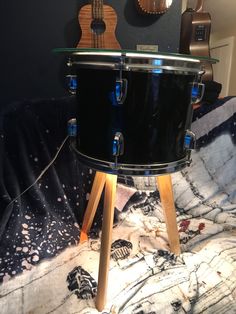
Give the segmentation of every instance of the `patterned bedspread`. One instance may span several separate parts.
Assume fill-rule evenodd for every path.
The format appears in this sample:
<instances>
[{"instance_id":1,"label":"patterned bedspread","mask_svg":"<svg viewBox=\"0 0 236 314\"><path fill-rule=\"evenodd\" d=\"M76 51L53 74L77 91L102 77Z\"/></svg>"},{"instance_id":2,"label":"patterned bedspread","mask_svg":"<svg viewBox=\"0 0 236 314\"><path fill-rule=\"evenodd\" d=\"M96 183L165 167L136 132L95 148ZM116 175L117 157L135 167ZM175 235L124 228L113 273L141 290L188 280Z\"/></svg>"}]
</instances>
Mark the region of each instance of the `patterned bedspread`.
<instances>
[{"instance_id":1,"label":"patterned bedspread","mask_svg":"<svg viewBox=\"0 0 236 314\"><path fill-rule=\"evenodd\" d=\"M165 225L158 191L156 190L153 178L128 178L129 186L123 178L119 180L113 233L107 304L103 313L143 314L176 313L236 313L236 134L236 97L220 99L212 106L203 106L195 110L193 119L192 128L197 137L197 149L192 152L192 162L190 167L172 175L180 240L182 253L177 257L169 251ZM4 174L1 184L2 201L1 214L3 224L0 251L0 277L2 281L0 288L1 313L32 313L37 314L56 313L81 314L98 313L93 303L96 295L100 244L101 204L95 219L88 242L78 246L80 224L89 194L94 173L76 162L67 145L63 148L59 159L37 183L25 194L7 207L8 203L33 180L22 172L30 170L35 180L40 172L39 159L45 165L57 150L64 135L52 134L52 129L61 130L61 126L65 119L57 118L53 129L48 121L39 119L42 111L35 112L38 102L33 105L25 104L20 116L18 107L3 115L1 139L5 154L1 161L5 168L1 170ZM52 109L64 112L64 102L55 101ZM25 118L31 119L31 128L35 134L29 134L25 125ZM70 100L71 110L66 119L73 115L74 105ZM15 156L18 147L24 148L24 153ZM19 128L15 131L9 128L17 121ZM24 165L22 170L12 171L20 166L23 157ZM9 143L14 137L16 145L12 148ZM31 141L33 136L39 136L39 142ZM40 141L42 148L35 150ZM48 146L54 139L54 146ZM24 179L24 183L20 178L20 174Z\"/></svg>"}]
</instances>

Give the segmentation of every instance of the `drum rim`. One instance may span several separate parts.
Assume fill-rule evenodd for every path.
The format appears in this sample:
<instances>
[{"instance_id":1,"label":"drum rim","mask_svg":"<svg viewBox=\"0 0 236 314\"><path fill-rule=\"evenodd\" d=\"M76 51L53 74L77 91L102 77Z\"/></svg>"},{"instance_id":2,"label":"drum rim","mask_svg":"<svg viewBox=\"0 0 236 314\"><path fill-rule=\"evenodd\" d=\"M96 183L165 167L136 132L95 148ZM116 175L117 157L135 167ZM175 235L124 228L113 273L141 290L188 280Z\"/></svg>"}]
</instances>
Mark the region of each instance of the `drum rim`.
<instances>
[{"instance_id":1,"label":"drum rim","mask_svg":"<svg viewBox=\"0 0 236 314\"><path fill-rule=\"evenodd\" d=\"M95 170L117 175L142 176L154 176L163 174L176 172L182 169L186 166L190 164L189 156L188 158L187 153L184 158L171 162L162 163L140 164L133 164L117 163L117 165L113 162L97 159L89 156L82 153L76 148L75 142L71 144L72 149L78 154L78 158L81 162Z\"/></svg>"},{"instance_id":2,"label":"drum rim","mask_svg":"<svg viewBox=\"0 0 236 314\"><path fill-rule=\"evenodd\" d=\"M151 73L156 74L169 73L187 75L200 75L204 74L204 62L200 62L200 58L198 58L177 54L170 54L139 52L131 52L113 51L109 50L103 51L91 49L73 49L71 55L70 55L68 64L78 69L82 68L87 69L114 70L121 71L130 71Z\"/></svg>"},{"instance_id":3,"label":"drum rim","mask_svg":"<svg viewBox=\"0 0 236 314\"><path fill-rule=\"evenodd\" d=\"M137 72L141 72L157 74L168 73L178 74L182 74L187 75L187 74L200 75L204 74L204 70L202 70L200 65L199 65L195 68L191 66L192 67L188 66L185 65L181 67L177 65L168 65L156 66L149 63L147 64L135 63L137 64L127 63L129 64L121 63L123 64L107 62L89 61L72 61L72 64L78 66L78 68L90 69L111 70L116 70L121 71L119 70L130 72L132 71Z\"/></svg>"}]
</instances>

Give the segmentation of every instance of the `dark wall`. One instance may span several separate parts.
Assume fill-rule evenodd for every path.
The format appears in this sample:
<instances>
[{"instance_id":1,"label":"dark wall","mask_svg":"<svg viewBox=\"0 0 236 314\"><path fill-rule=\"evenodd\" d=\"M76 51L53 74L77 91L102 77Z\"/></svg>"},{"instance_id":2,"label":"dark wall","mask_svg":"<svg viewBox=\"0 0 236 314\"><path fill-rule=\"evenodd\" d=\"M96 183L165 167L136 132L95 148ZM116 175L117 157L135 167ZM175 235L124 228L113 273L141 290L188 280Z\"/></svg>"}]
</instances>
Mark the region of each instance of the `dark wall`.
<instances>
[{"instance_id":1,"label":"dark wall","mask_svg":"<svg viewBox=\"0 0 236 314\"><path fill-rule=\"evenodd\" d=\"M0 7L0 26L1 50L0 67L1 71L0 80L0 103L1 107L12 101L35 98L59 97L67 94L64 84L65 65L63 57L51 54L52 49L58 47L75 47L80 37L80 29L77 17L78 11L82 5L89 3L89 1L69 0L22 0L18 1L14 0L1 0ZM136 44L155 44L159 45L159 51L164 51L177 52L178 48L180 27L181 11L181 1L175 0L167 13L159 16L144 16L139 14L135 6L135 0L105 0L104 3L113 6L118 16L118 22L116 36L120 43L123 49L136 49Z\"/></svg>"}]
</instances>

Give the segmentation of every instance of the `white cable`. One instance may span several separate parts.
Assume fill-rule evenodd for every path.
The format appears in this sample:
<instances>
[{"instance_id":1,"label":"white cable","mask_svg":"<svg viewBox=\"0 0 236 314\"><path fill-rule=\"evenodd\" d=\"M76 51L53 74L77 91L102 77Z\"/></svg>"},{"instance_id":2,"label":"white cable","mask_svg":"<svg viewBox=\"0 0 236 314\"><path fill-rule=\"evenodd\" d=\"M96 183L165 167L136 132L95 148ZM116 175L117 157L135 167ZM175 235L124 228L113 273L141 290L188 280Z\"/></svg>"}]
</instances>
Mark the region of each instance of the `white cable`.
<instances>
[{"instance_id":1,"label":"white cable","mask_svg":"<svg viewBox=\"0 0 236 314\"><path fill-rule=\"evenodd\" d=\"M63 141L55 155L48 165L44 168L40 174L33 183L29 186L22 192L11 201L6 207L6 209L20 197L25 193L33 186L37 183L53 163L54 163L65 143L69 137L68 135Z\"/></svg>"}]
</instances>

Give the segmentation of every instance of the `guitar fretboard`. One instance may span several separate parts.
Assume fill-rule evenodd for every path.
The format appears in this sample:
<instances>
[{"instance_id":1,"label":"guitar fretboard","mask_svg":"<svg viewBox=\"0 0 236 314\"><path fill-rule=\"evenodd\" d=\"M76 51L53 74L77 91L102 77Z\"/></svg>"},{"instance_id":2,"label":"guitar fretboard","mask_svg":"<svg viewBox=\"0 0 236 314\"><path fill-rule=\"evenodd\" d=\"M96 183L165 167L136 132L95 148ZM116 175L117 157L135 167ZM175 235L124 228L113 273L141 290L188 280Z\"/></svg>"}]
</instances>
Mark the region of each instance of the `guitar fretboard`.
<instances>
[{"instance_id":1,"label":"guitar fretboard","mask_svg":"<svg viewBox=\"0 0 236 314\"><path fill-rule=\"evenodd\" d=\"M103 20L104 16L102 15L104 15L103 10L103 0L92 0L92 19L97 20Z\"/></svg>"}]
</instances>

